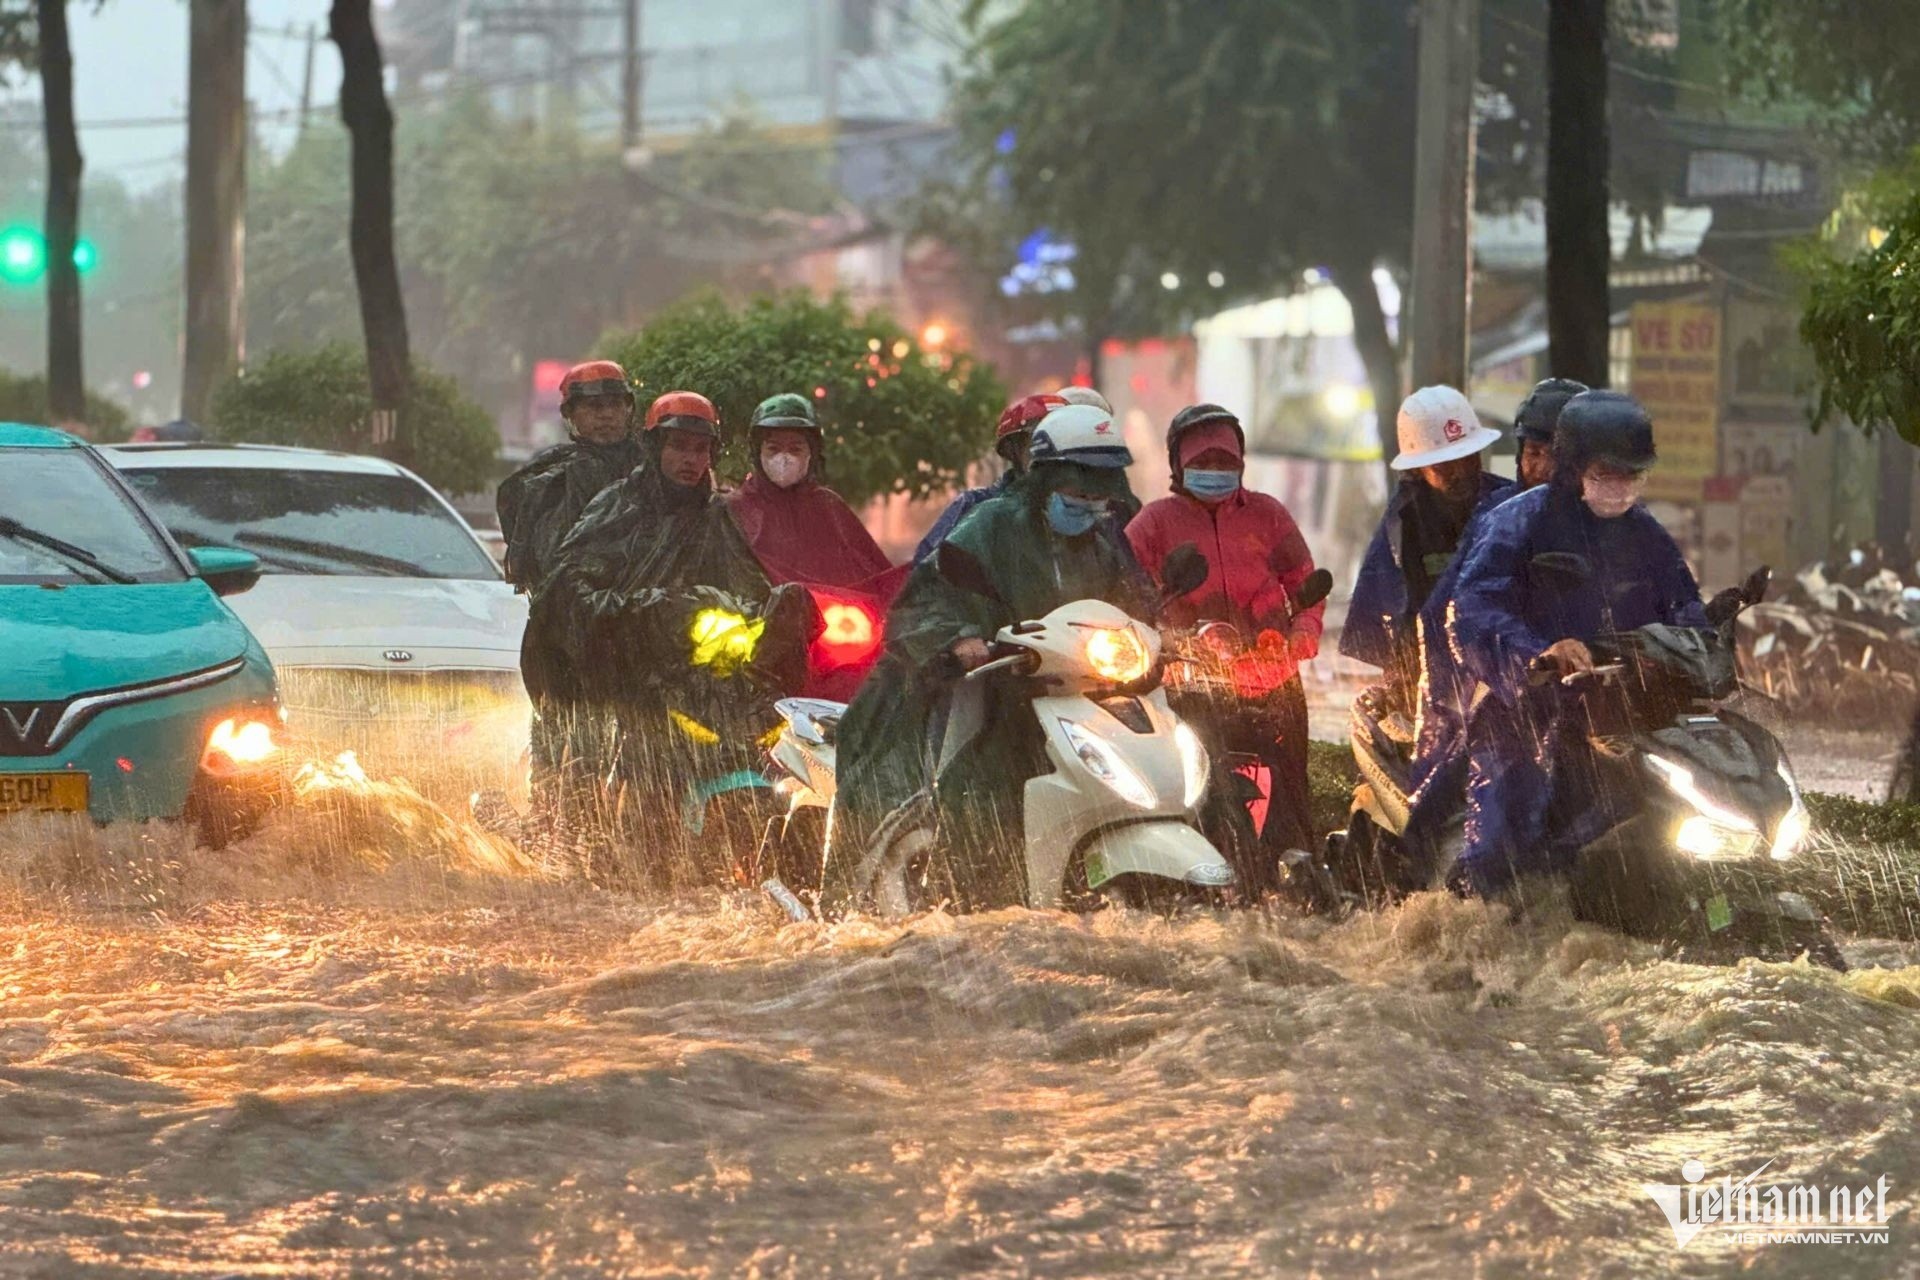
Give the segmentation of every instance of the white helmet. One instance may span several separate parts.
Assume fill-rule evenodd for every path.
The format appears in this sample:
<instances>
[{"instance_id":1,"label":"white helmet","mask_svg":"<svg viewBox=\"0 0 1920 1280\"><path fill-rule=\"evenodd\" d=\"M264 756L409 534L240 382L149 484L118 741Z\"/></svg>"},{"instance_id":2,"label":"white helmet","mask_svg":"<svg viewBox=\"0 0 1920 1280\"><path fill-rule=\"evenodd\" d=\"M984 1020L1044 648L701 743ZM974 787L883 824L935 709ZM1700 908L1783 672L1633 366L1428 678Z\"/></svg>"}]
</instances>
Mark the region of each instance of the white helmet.
<instances>
[{"instance_id":1,"label":"white helmet","mask_svg":"<svg viewBox=\"0 0 1920 1280\"><path fill-rule=\"evenodd\" d=\"M1029 450L1029 464L1072 463L1099 468L1117 469L1131 465L1133 458L1110 414L1090 405L1069 404L1055 408L1044 417L1034 430Z\"/></svg>"},{"instance_id":2,"label":"white helmet","mask_svg":"<svg viewBox=\"0 0 1920 1280\"><path fill-rule=\"evenodd\" d=\"M1407 471L1440 464L1482 452L1500 439L1499 431L1483 426L1466 397L1455 388L1439 385L1418 389L1404 401L1397 418L1399 454L1390 465L1395 471Z\"/></svg>"},{"instance_id":3,"label":"white helmet","mask_svg":"<svg viewBox=\"0 0 1920 1280\"><path fill-rule=\"evenodd\" d=\"M1111 416L1113 412L1111 404L1095 388L1079 386L1064 386L1056 394L1070 404L1091 406L1097 408Z\"/></svg>"}]
</instances>

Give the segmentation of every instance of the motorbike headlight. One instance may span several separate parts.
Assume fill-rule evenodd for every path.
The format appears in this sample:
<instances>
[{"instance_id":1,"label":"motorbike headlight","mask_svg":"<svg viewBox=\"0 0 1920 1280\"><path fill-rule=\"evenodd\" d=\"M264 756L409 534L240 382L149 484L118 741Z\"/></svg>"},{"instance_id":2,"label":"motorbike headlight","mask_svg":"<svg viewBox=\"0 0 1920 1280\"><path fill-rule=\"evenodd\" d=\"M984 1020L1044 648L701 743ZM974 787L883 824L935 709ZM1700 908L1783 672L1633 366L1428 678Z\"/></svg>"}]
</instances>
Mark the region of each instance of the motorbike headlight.
<instances>
[{"instance_id":1,"label":"motorbike headlight","mask_svg":"<svg viewBox=\"0 0 1920 1280\"><path fill-rule=\"evenodd\" d=\"M1058 722L1067 741L1084 767L1123 800L1136 808L1151 809L1157 807L1158 797L1149 784L1107 743L1081 725L1061 718Z\"/></svg>"},{"instance_id":2,"label":"motorbike headlight","mask_svg":"<svg viewBox=\"0 0 1920 1280\"><path fill-rule=\"evenodd\" d=\"M1728 807L1699 788L1691 770L1679 763L1653 753L1645 757L1649 767L1675 795L1688 803L1698 815L1718 826L1745 833L1757 833L1759 828L1752 818Z\"/></svg>"},{"instance_id":3,"label":"motorbike headlight","mask_svg":"<svg viewBox=\"0 0 1920 1280\"><path fill-rule=\"evenodd\" d=\"M1087 663L1101 678L1117 683L1130 683L1146 676L1150 666L1146 647L1132 628L1102 628L1089 631L1084 645Z\"/></svg>"},{"instance_id":4,"label":"motorbike headlight","mask_svg":"<svg viewBox=\"0 0 1920 1280\"><path fill-rule=\"evenodd\" d=\"M1181 755L1185 786L1184 805L1190 809L1198 805L1206 792L1209 779L1209 756L1197 733L1187 724L1181 723L1175 727L1174 736Z\"/></svg>"},{"instance_id":5,"label":"motorbike headlight","mask_svg":"<svg viewBox=\"0 0 1920 1280\"><path fill-rule=\"evenodd\" d=\"M694 646L690 661L697 666L712 666L723 672L751 660L766 624L764 619L749 620L739 613L721 609L703 609L695 615L688 634Z\"/></svg>"},{"instance_id":6,"label":"motorbike headlight","mask_svg":"<svg viewBox=\"0 0 1920 1280\"><path fill-rule=\"evenodd\" d=\"M203 752L202 767L215 775L226 776L255 769L272 760L280 750L274 738L272 725L266 717L249 714L222 720L211 732Z\"/></svg>"},{"instance_id":7,"label":"motorbike headlight","mask_svg":"<svg viewBox=\"0 0 1920 1280\"><path fill-rule=\"evenodd\" d=\"M1783 758L1778 765L1779 774L1788 787L1791 799L1790 807L1777 826L1771 846L1771 857L1778 862L1788 860L1797 853L1810 833L1810 818L1794 776Z\"/></svg>"}]
</instances>

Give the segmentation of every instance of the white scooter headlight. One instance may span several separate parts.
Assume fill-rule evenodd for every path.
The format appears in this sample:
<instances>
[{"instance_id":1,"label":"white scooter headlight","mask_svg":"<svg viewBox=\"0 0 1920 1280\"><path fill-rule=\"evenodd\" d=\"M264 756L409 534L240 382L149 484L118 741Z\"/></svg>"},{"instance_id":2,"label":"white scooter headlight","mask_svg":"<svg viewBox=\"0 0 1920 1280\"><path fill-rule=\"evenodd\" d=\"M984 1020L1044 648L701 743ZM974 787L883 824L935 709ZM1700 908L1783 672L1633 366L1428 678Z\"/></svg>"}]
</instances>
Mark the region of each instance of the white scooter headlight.
<instances>
[{"instance_id":1,"label":"white scooter headlight","mask_svg":"<svg viewBox=\"0 0 1920 1280\"><path fill-rule=\"evenodd\" d=\"M1810 818L1795 778L1786 761L1782 759L1777 766L1779 774L1788 787L1791 798L1790 809L1781 819L1775 832L1771 847L1771 857L1778 862L1788 860L1797 853L1810 833Z\"/></svg>"},{"instance_id":2,"label":"white scooter headlight","mask_svg":"<svg viewBox=\"0 0 1920 1280\"><path fill-rule=\"evenodd\" d=\"M1105 784L1124 801L1140 809L1157 808L1158 798L1151 786L1106 742L1080 724L1063 718L1058 721L1065 738L1086 770Z\"/></svg>"},{"instance_id":3,"label":"white scooter headlight","mask_svg":"<svg viewBox=\"0 0 1920 1280\"><path fill-rule=\"evenodd\" d=\"M1182 758L1184 781L1184 806L1190 809L1198 805L1208 788L1210 765L1209 755L1196 732L1188 724L1180 723L1175 727L1174 736Z\"/></svg>"}]
</instances>

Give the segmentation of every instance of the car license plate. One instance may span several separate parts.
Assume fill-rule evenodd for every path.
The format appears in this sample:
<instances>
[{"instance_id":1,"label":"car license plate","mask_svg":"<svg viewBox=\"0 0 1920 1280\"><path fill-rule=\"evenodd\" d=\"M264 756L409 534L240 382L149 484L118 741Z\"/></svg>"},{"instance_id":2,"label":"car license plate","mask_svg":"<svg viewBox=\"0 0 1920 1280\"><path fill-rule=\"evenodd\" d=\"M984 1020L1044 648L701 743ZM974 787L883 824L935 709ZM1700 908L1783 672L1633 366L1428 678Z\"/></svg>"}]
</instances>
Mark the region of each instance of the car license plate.
<instances>
[{"instance_id":1,"label":"car license plate","mask_svg":"<svg viewBox=\"0 0 1920 1280\"><path fill-rule=\"evenodd\" d=\"M36 773L0 773L0 813L28 811L83 812L89 805L89 774L69 772L40 772Z\"/></svg>"}]
</instances>

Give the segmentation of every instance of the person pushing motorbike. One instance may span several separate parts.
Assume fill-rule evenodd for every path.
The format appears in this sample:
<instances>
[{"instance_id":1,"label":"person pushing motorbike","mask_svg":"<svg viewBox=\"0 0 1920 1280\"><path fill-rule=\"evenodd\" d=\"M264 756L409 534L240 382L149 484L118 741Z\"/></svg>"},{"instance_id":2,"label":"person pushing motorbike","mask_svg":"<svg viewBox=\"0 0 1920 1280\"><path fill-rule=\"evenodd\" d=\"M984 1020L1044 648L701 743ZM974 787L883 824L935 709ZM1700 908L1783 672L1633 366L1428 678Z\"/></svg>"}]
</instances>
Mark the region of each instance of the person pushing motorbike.
<instances>
[{"instance_id":1,"label":"person pushing motorbike","mask_svg":"<svg viewBox=\"0 0 1920 1280\"><path fill-rule=\"evenodd\" d=\"M1458 654L1467 675L1488 688L1467 722L1469 761L1467 843L1452 882L1484 895L1497 893L1523 872L1562 870L1570 844L1563 833L1606 799L1594 793L1581 760L1585 735L1565 731L1557 681L1536 686L1533 673L1543 669L1563 679L1593 672L1591 641L1655 623L1695 629L1709 625L1697 584L1675 541L1641 503L1647 473L1656 461L1653 424L1643 408L1618 391L1587 391L1568 400L1556 423L1553 480L1517 497L1492 512L1461 566L1453 611Z\"/></svg>"},{"instance_id":2,"label":"person pushing motorbike","mask_svg":"<svg viewBox=\"0 0 1920 1280\"><path fill-rule=\"evenodd\" d=\"M936 743L952 677L990 661L989 640L1002 625L1042 616L1066 602L1089 598L1109 601L1138 617L1154 616L1152 588L1107 532L1113 505L1130 498L1124 468L1133 460L1110 416L1089 405L1053 407L1033 432L1030 468L1001 495L982 504L956 529L936 555L915 569L888 618L885 653L839 722L839 783L826 879L830 895L846 896L847 878L889 814L932 787L929 745ZM1021 789L1045 759L1031 720L989 708L983 732L944 773L939 802L955 879L982 900L1018 901L1017 861L1005 858L1018 837ZM995 697L1032 696L1011 681L995 686Z\"/></svg>"},{"instance_id":3,"label":"person pushing motorbike","mask_svg":"<svg viewBox=\"0 0 1920 1280\"><path fill-rule=\"evenodd\" d=\"M1278 886L1276 870L1283 854L1311 847L1307 774L1307 705L1298 665L1318 655L1324 605L1295 611L1293 597L1316 567L1295 520L1279 500L1243 487L1245 439L1239 419L1220 406L1200 403L1180 411L1166 434L1173 493L1147 505L1125 530L1141 566L1157 582L1163 582L1165 561L1177 546L1193 543L1207 557L1209 573L1200 588L1168 603L1163 616L1168 626L1193 627L1206 622L1230 622L1253 647L1234 667L1240 698L1175 696L1174 710L1205 733L1216 759L1229 750L1256 755L1272 779L1258 865L1236 867L1243 888L1255 896ZM1232 803L1226 787L1214 792Z\"/></svg>"}]
</instances>

